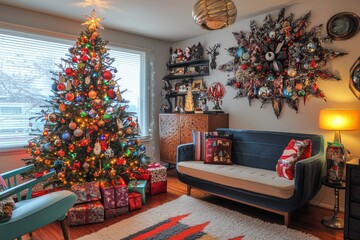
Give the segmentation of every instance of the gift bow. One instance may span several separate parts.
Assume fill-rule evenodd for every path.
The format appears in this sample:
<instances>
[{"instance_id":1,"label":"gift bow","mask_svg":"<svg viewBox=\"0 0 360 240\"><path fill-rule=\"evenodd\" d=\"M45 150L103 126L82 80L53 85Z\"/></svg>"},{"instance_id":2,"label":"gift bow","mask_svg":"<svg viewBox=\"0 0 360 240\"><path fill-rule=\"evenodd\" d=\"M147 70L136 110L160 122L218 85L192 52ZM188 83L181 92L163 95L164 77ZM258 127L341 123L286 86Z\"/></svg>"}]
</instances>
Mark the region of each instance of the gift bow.
<instances>
[{"instance_id":1,"label":"gift bow","mask_svg":"<svg viewBox=\"0 0 360 240\"><path fill-rule=\"evenodd\" d=\"M154 168L161 167L161 164L159 163L151 163L153 164L149 164L148 167L149 168Z\"/></svg>"}]
</instances>

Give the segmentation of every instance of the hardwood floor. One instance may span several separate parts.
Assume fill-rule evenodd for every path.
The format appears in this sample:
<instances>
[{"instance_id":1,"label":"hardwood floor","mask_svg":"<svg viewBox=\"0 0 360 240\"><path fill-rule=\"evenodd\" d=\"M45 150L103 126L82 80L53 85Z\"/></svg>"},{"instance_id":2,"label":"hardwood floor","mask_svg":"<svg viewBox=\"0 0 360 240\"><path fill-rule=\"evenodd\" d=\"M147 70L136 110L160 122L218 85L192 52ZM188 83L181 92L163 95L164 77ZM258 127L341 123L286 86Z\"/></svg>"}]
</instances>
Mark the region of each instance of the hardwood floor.
<instances>
[{"instance_id":1,"label":"hardwood floor","mask_svg":"<svg viewBox=\"0 0 360 240\"><path fill-rule=\"evenodd\" d=\"M182 195L186 194L186 185L182 183L177 179L175 169L168 170L168 192L152 196L144 206L140 209L112 219L107 220L103 223L83 225L84 226L73 226L69 227L69 235L70 239L76 239L80 237L97 231L108 226L154 207L175 199ZM330 229L321 224L321 219L324 217L332 214L331 210L318 207L311 205L307 205L292 213L291 217L290 228L311 234L321 239L332 240L338 240L343 239L343 231ZM272 223L283 224L283 220L282 216L245 205L215 196L213 196L196 189L192 189L192 196L242 213ZM60 224L56 222L42 228L34 232L33 233L32 240L59 240L63 239ZM22 239L30 239L28 235ZM343 218L343 212L339 215Z\"/></svg>"}]
</instances>

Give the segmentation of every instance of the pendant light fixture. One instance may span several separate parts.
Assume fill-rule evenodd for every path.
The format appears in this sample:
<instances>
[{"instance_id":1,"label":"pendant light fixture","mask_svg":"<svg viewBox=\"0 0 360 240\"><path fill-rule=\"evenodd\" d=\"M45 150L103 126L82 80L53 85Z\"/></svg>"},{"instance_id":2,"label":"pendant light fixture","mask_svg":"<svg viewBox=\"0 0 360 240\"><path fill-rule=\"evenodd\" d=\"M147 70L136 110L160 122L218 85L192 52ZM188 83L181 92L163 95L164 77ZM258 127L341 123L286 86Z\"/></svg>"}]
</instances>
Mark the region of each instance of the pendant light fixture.
<instances>
[{"instance_id":1,"label":"pendant light fixture","mask_svg":"<svg viewBox=\"0 0 360 240\"><path fill-rule=\"evenodd\" d=\"M192 11L192 15L195 23L199 25L203 28L209 30L215 30L224 28L234 23L236 19L237 15L237 10L235 5L232 0L198 0L194 6Z\"/></svg>"}]
</instances>

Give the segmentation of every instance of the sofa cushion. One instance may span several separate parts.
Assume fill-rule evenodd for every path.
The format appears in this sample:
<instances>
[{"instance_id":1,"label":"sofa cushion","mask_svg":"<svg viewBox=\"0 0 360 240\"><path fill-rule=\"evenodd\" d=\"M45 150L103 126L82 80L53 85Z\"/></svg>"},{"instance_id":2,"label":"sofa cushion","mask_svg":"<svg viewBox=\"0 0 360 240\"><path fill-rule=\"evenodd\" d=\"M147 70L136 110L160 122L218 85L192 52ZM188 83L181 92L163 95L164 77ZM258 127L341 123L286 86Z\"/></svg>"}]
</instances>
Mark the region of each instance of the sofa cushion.
<instances>
[{"instance_id":1,"label":"sofa cushion","mask_svg":"<svg viewBox=\"0 0 360 240\"><path fill-rule=\"evenodd\" d=\"M231 149L232 141L228 139L219 137L212 137L206 139L206 157L204 163L207 164L219 164L232 165L231 158Z\"/></svg>"},{"instance_id":2,"label":"sofa cushion","mask_svg":"<svg viewBox=\"0 0 360 240\"><path fill-rule=\"evenodd\" d=\"M275 171L261 169L238 165L224 165L204 164L198 161L186 161L177 163L177 171L180 173L197 178L227 186L257 193L285 199L292 197L294 193L294 181L285 178L279 177Z\"/></svg>"},{"instance_id":3,"label":"sofa cushion","mask_svg":"<svg viewBox=\"0 0 360 240\"><path fill-rule=\"evenodd\" d=\"M283 177L291 180L294 178L295 172L295 166L296 162L310 157L311 155L311 150L312 144L310 139L302 140L298 140L292 139L290 141L280 157L276 166L276 169L279 177Z\"/></svg>"},{"instance_id":4,"label":"sofa cushion","mask_svg":"<svg viewBox=\"0 0 360 240\"><path fill-rule=\"evenodd\" d=\"M193 137L193 142L195 146L195 153L194 160L200 161L204 161L206 157L206 137L209 136L218 136L218 132L203 132L194 130L192 131Z\"/></svg>"}]
</instances>

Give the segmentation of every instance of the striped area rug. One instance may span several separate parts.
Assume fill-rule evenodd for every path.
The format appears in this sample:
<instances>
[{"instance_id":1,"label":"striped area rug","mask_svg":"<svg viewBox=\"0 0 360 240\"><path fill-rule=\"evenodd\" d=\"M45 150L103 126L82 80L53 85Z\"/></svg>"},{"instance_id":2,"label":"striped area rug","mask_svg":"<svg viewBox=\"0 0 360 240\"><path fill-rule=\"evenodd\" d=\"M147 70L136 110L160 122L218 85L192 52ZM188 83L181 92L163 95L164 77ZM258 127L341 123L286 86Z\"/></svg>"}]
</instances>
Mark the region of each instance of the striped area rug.
<instances>
[{"instance_id":1,"label":"striped area rug","mask_svg":"<svg viewBox=\"0 0 360 240\"><path fill-rule=\"evenodd\" d=\"M319 238L288 228L282 225L268 223L216 205L184 195L176 200L167 203L119 222L92 234L82 237L78 240L117 240L121 239L132 240L143 240L147 239L156 240L163 240L167 239L174 240L193 240L197 239L204 240L226 239L237 240L243 239L260 240L278 240L315 240Z\"/></svg>"}]
</instances>

